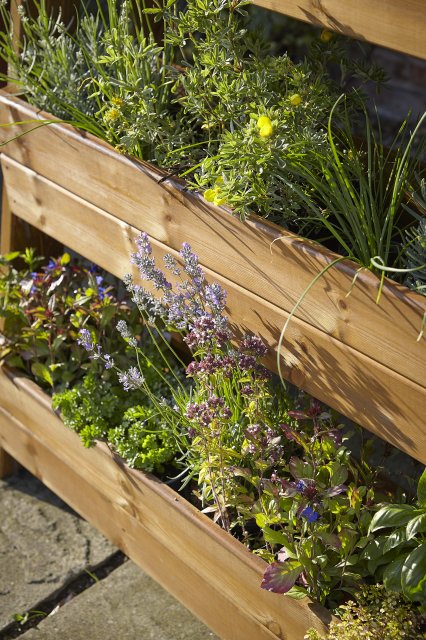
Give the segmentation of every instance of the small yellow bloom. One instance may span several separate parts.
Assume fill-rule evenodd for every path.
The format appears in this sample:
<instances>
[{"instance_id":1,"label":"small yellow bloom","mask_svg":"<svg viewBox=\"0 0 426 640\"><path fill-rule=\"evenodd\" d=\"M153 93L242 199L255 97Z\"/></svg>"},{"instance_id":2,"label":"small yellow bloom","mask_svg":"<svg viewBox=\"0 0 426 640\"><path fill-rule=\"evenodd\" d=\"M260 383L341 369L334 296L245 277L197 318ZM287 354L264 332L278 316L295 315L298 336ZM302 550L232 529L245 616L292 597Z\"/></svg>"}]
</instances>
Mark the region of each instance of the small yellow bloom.
<instances>
[{"instance_id":1,"label":"small yellow bloom","mask_svg":"<svg viewBox=\"0 0 426 640\"><path fill-rule=\"evenodd\" d=\"M220 194L220 190L217 186L216 188L207 189L204 193L204 199L208 202L212 203L216 206L220 206L226 203L226 199Z\"/></svg>"},{"instance_id":2,"label":"small yellow bloom","mask_svg":"<svg viewBox=\"0 0 426 640\"><path fill-rule=\"evenodd\" d=\"M257 121L257 127L261 130L263 126L268 125L272 126L272 124L270 119L268 116L262 115L264 116L260 116Z\"/></svg>"},{"instance_id":3,"label":"small yellow bloom","mask_svg":"<svg viewBox=\"0 0 426 640\"><path fill-rule=\"evenodd\" d=\"M265 138L271 136L273 132L273 129L272 124L266 124L262 126L259 132L260 136Z\"/></svg>"},{"instance_id":4,"label":"small yellow bloom","mask_svg":"<svg viewBox=\"0 0 426 640\"><path fill-rule=\"evenodd\" d=\"M207 189L204 193L204 198L207 202L211 202L213 203L218 194L218 191L219 190L210 188L211 189Z\"/></svg>"},{"instance_id":5,"label":"small yellow bloom","mask_svg":"<svg viewBox=\"0 0 426 640\"><path fill-rule=\"evenodd\" d=\"M330 42L333 38L334 34L330 31L326 29L323 29L320 35L320 40L325 43L326 43Z\"/></svg>"},{"instance_id":6,"label":"small yellow bloom","mask_svg":"<svg viewBox=\"0 0 426 640\"><path fill-rule=\"evenodd\" d=\"M213 202L214 205L219 206L223 205L226 203L226 199L219 195L219 192L214 199Z\"/></svg>"},{"instance_id":7,"label":"small yellow bloom","mask_svg":"<svg viewBox=\"0 0 426 640\"><path fill-rule=\"evenodd\" d=\"M115 96L111 98L111 103L116 106L118 106L120 107L124 105L124 100L117 96Z\"/></svg>"},{"instance_id":8,"label":"small yellow bloom","mask_svg":"<svg viewBox=\"0 0 426 640\"><path fill-rule=\"evenodd\" d=\"M114 121L119 118L121 114L119 110L113 107L106 112L104 118L107 121Z\"/></svg>"},{"instance_id":9,"label":"small yellow bloom","mask_svg":"<svg viewBox=\"0 0 426 640\"><path fill-rule=\"evenodd\" d=\"M289 100L292 105L293 106L297 106L301 104L302 102L302 97L300 96L301 95L297 93L290 96Z\"/></svg>"}]
</instances>

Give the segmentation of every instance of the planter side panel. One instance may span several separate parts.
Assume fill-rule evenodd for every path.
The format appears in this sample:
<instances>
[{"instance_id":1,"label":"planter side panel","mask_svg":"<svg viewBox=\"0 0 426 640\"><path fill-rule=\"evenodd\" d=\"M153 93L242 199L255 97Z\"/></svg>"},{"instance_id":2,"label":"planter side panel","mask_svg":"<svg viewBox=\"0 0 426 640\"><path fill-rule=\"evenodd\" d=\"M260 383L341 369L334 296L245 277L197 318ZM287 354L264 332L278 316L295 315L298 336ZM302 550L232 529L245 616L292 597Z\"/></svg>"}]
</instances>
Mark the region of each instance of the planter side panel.
<instances>
[{"instance_id":1,"label":"planter side panel","mask_svg":"<svg viewBox=\"0 0 426 640\"><path fill-rule=\"evenodd\" d=\"M290 324L284 347L283 372L286 377L312 394L417 458L426 462L426 434L423 417L424 389L347 346L340 341L320 331L296 317ZM4 156L2 160L8 203L15 214L121 278L129 269L128 257L138 230ZM228 304L232 320L241 328L260 334L273 348L278 342L281 329L289 314L214 272L208 272L210 279L218 281L228 290ZM155 257L161 261L166 252L176 253L153 238L152 243ZM275 355L272 350L268 364L273 368L275 364Z\"/></svg>"},{"instance_id":2,"label":"planter side panel","mask_svg":"<svg viewBox=\"0 0 426 640\"><path fill-rule=\"evenodd\" d=\"M0 414L0 444L91 522L224 639L235 640L271 640L275 638L301 640L307 627L313 625L324 629L321 619L314 612L320 612L324 621L327 615L321 608L263 592L258 588L264 564L259 559L252 556L238 543L164 485L117 462L105 447L99 446L88 450L83 448L77 436L66 429L50 409L46 397L32 384L19 378L9 377L0 371L0 395L3 399Z\"/></svg>"},{"instance_id":3,"label":"planter side panel","mask_svg":"<svg viewBox=\"0 0 426 640\"><path fill-rule=\"evenodd\" d=\"M162 174L145 165L119 155L109 147L61 125L51 125L39 128L7 145L5 150L9 156L71 192L139 229L173 249L179 250L183 242L190 242L199 256L201 264L289 314L302 293L317 274L337 256L318 245L299 238L263 221L243 224L225 211L207 204L202 199L186 193L176 184L167 180L159 184ZM358 268L351 262L338 264L316 283L296 312L297 317L317 329L416 383L424 386L426 378L426 337L419 344L417 340L426 306L425 298L387 280L384 286L379 305L375 304L379 280L369 272L359 272L354 288L351 283ZM9 122L37 118L35 110L19 101L6 96L0 99L0 122ZM0 142L35 126L35 124L0 128Z\"/></svg>"},{"instance_id":4,"label":"planter side panel","mask_svg":"<svg viewBox=\"0 0 426 640\"><path fill-rule=\"evenodd\" d=\"M426 41L424 35L426 25L425 6L423 0L350 0L288 0L254 0L254 4L337 32L357 39L364 40L402 52L422 58L426 58Z\"/></svg>"}]
</instances>

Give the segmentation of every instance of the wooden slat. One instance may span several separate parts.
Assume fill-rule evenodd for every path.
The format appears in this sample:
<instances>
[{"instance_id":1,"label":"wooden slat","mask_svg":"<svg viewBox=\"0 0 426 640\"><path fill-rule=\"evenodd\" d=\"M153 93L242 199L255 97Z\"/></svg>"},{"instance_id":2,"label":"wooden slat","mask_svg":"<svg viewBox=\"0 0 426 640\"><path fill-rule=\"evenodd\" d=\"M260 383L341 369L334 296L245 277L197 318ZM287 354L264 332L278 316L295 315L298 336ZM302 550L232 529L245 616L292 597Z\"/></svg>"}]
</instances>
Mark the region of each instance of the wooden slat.
<instances>
[{"instance_id":1,"label":"wooden slat","mask_svg":"<svg viewBox=\"0 0 426 640\"><path fill-rule=\"evenodd\" d=\"M324 629L323 621L331 619L323 608L304 602L298 602L261 591L259 585L265 565L260 559L253 556L239 543L171 490L151 477L118 464L105 446L84 449L76 435L64 428L60 420L50 411L49 400L33 384L21 378L8 377L0 371L0 394L8 399L0 411L0 443L42 480L99 529L224 639L235 640L301 640L308 626Z\"/></svg>"},{"instance_id":2,"label":"wooden slat","mask_svg":"<svg viewBox=\"0 0 426 640\"><path fill-rule=\"evenodd\" d=\"M426 431L424 425L424 388L396 374L301 320L296 318L290 324L283 352L284 374L288 379L388 441L426 463ZM3 155L2 163L8 200L15 214L119 277L130 271L129 254L134 248L134 240L139 233L138 229L88 203ZM218 281L228 292L228 310L235 325L260 335L274 349L277 344L281 328L288 317L288 313L207 268L209 279ZM159 241L152 239L154 256L160 261L167 252L179 255ZM272 353L267 364L274 368L276 356Z\"/></svg>"},{"instance_id":3,"label":"wooden slat","mask_svg":"<svg viewBox=\"0 0 426 640\"><path fill-rule=\"evenodd\" d=\"M422 58L426 59L426 6L424 0L254 0L254 4L276 11L297 19L320 26L360 40L364 40Z\"/></svg>"},{"instance_id":4,"label":"wooden slat","mask_svg":"<svg viewBox=\"0 0 426 640\"><path fill-rule=\"evenodd\" d=\"M109 146L61 125L49 125L9 143L5 149L8 155L68 190L145 232L177 251L184 241L190 242L204 265L240 286L289 312L310 282L335 256L317 244L304 240L256 218L250 223L244 224L223 210L209 205L200 198L186 193L170 180L157 184L162 174L149 167L115 153ZM330 270L305 299L296 316L419 385L426 385L426 338L420 343L416 342L426 307L425 298L390 281L386 281L379 305L375 304L379 280L369 272L362 272L348 298L356 268L352 263L343 263ZM6 96L0 99L0 123L36 118L36 111L18 100ZM33 128L33 124L0 128L0 143L23 130Z\"/></svg>"}]
</instances>

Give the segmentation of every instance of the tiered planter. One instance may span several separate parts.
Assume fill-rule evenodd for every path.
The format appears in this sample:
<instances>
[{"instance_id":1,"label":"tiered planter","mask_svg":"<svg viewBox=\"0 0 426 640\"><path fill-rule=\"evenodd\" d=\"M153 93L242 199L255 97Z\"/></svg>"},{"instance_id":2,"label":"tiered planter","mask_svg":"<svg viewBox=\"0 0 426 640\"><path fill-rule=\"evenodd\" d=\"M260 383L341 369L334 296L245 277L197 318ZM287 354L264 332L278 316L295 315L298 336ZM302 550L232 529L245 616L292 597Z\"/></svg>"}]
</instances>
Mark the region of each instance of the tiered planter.
<instances>
[{"instance_id":1,"label":"tiered planter","mask_svg":"<svg viewBox=\"0 0 426 640\"><path fill-rule=\"evenodd\" d=\"M221 637L231 640L302 640L308 626L324 629L331 616L323 608L305 601L301 602L263 591L259 587L265 564L261 559L254 556L238 542L168 487L149 475L130 469L111 453L105 445L99 444L90 449L84 449L77 435L66 428L50 408L50 399L33 383L0 367L0 445L102 532Z\"/></svg>"},{"instance_id":2,"label":"tiered planter","mask_svg":"<svg viewBox=\"0 0 426 640\"><path fill-rule=\"evenodd\" d=\"M130 270L128 258L140 229L148 233L157 259L170 252L176 255L183 241L191 243L209 277L221 283L228 290L228 310L237 331L248 330L261 336L272 348L267 365L276 369L276 351L282 329L297 300L315 276L337 256L314 243L299 238L256 217L244 225L224 209L213 207L151 166L122 156L104 143L64 125L37 126L37 120L47 117L18 99L4 92L0 97L0 123L12 125L0 128L0 144L15 138L4 147L1 160L4 180L2 251L13 249L15 219L23 220L119 277ZM49 399L34 384L2 369L0 373L0 473L3 448L97 527L225 640L301 640L310 625L322 630L330 615L318 606L261 591L259 585L265 564L167 487L150 476L130 470L103 445L85 450L75 434L65 429L51 409ZM378 279L367 271L360 272L352 288L357 266L347 260L331 268L309 293L289 325L280 355L284 377L426 464L425 390L426 370L426 339L417 340L426 309L426 299L387 279L377 305ZM419 29L423 0L407 0L399 21L394 19L400 0L378 0L372 8L369 0L325 0L319 3L308 0L260 0L260 4L342 32L355 34L426 58L426 53ZM382 11L383 30L370 20L370 13ZM370 11L361 16L360 6Z\"/></svg>"},{"instance_id":3,"label":"tiered planter","mask_svg":"<svg viewBox=\"0 0 426 640\"><path fill-rule=\"evenodd\" d=\"M178 250L183 242L189 242L211 278L220 282L228 290L228 310L237 327L261 335L271 348L270 367L276 367L275 350L284 324L302 292L325 265L337 257L317 244L301 239L259 219L244 224L224 210L210 205L168 179L158 182L165 176L155 168L120 155L107 145L61 124L37 127L38 112L17 98L4 94L0 98L0 123L10 122L12 126L0 128L0 142L19 135L26 130L33 130L6 145L2 158L6 199L11 212L119 277L129 271L129 254L134 249L133 240L141 229L149 233L156 257ZM308 294L289 326L282 349L281 359L284 377L415 457L426 462L426 431L424 427L426 364L426 339L417 340L426 308L425 298L387 280L378 305L376 301L379 281L371 272L360 272L354 287L352 281L359 267L348 261L331 268Z\"/></svg>"}]
</instances>

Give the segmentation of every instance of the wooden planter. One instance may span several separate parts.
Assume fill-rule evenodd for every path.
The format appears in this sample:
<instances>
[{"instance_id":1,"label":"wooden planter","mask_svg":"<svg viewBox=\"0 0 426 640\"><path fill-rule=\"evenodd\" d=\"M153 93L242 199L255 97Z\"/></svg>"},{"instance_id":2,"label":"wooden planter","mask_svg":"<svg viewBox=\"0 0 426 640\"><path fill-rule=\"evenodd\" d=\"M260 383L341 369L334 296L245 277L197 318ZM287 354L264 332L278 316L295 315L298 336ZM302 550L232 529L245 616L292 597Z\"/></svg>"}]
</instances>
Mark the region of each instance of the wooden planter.
<instances>
[{"instance_id":1,"label":"wooden planter","mask_svg":"<svg viewBox=\"0 0 426 640\"><path fill-rule=\"evenodd\" d=\"M130 469L103 444L87 449L83 447L78 436L66 428L51 408L49 398L31 381L0 367L0 445L98 529L203 621L224 640L301 640L310 625L322 631L331 616L325 609L308 601L300 601L260 590L260 582L266 564L171 489L150 475Z\"/></svg>"},{"instance_id":2,"label":"wooden planter","mask_svg":"<svg viewBox=\"0 0 426 640\"><path fill-rule=\"evenodd\" d=\"M272 349L268 365L276 368L276 350L282 328L299 297L315 276L337 256L317 244L297 237L258 218L244 224L223 209L209 205L200 197L189 193L152 166L120 155L105 143L62 124L37 126L38 119L46 116L15 97L3 93L0 97L0 123L11 123L10 127L0 127L0 143L29 131L3 147L2 164L4 180L3 249L11 247L12 213L119 277L129 271L128 255L134 248L133 239L142 229L151 237L155 256L160 259L167 251L175 254L185 240L191 244L210 278L221 283L228 290L228 311L237 329L251 331L261 336ZM367 270L360 273L353 288L351 284L358 267L348 260L331 268L309 293L289 325L281 352L282 372L287 379L419 460L426 462L426 430L424 422L426 366L426 339L417 340L426 308L425 298L387 279L379 304L375 304L379 280Z\"/></svg>"}]
</instances>

